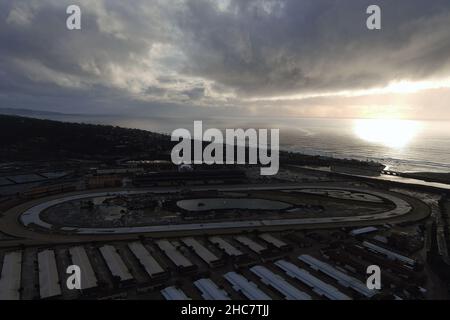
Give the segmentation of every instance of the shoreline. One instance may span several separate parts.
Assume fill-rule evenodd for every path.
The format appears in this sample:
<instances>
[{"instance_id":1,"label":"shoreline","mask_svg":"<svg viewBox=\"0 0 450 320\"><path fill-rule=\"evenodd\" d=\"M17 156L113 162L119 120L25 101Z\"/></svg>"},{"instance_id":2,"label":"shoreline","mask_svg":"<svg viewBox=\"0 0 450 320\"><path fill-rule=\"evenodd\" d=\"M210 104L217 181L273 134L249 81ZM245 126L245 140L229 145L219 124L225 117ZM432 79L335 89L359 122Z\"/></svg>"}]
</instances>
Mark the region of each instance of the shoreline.
<instances>
[{"instance_id":1,"label":"shoreline","mask_svg":"<svg viewBox=\"0 0 450 320\"><path fill-rule=\"evenodd\" d=\"M421 189L429 189L434 191L445 192L450 193L450 183L446 183L434 182L404 177L400 175L392 176L394 175L384 175L374 176L353 174L349 173L335 172L330 170L330 168L319 167L305 166L288 165L287 167L300 170L308 170L321 172L339 176L344 176L351 177L355 179L361 179L365 181L375 181L381 183L387 183L393 185L397 184L401 185L405 185Z\"/></svg>"},{"instance_id":2,"label":"shoreline","mask_svg":"<svg viewBox=\"0 0 450 320\"><path fill-rule=\"evenodd\" d=\"M378 159L370 160L370 157L365 160L356 157L344 158L327 155L321 155L319 150L316 155L309 154L298 151L286 150L280 149L280 164L285 165L293 165L317 167L325 167L327 166L335 168L337 172L350 173L348 174L376 176L381 174L383 170L387 170L391 171L389 165L384 163ZM42 130L47 128L49 122L54 125L55 123L65 127L67 125L85 126L85 130L92 130L92 126L105 127L114 127L111 125L101 124L97 125L80 122L69 122L59 120L43 119L38 117L14 115L5 114L7 115L0 115L0 117L8 119L29 119L30 122L38 122L42 121L41 125L37 124L35 129L37 134L40 134ZM398 176L430 182L450 184L450 172L416 171L412 172L408 171L397 171L394 166L392 171ZM120 127L124 134L130 130L134 130L144 132L149 135L159 135L158 133L148 130L124 128ZM21 155L17 153L17 158L8 160L4 163L13 162L20 162L26 159L20 159ZM170 135L160 135L159 141L170 140ZM39 161L38 158L33 161ZM93 156L93 160L97 157Z\"/></svg>"}]
</instances>

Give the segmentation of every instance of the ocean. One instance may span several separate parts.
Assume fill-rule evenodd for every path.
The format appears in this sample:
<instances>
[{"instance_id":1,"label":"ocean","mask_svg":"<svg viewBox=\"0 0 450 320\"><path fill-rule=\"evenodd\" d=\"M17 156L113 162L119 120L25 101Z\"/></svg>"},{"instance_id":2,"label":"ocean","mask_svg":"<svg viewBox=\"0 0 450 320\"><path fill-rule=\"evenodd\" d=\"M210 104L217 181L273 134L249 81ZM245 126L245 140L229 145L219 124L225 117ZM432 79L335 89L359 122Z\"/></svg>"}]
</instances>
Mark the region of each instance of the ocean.
<instances>
[{"instance_id":1,"label":"ocean","mask_svg":"<svg viewBox=\"0 0 450 320\"><path fill-rule=\"evenodd\" d=\"M280 128L280 149L292 151L313 155L321 155L342 158L377 161L387 165L389 169L404 172L450 172L450 121L422 121L369 119L277 118L264 119L246 118L219 118L199 119L151 117L60 115L47 115L42 118L64 121L115 125L130 128L135 128L169 134L175 129L184 128L193 131L193 120L202 120L204 129L211 128L225 129L230 128Z\"/></svg>"}]
</instances>

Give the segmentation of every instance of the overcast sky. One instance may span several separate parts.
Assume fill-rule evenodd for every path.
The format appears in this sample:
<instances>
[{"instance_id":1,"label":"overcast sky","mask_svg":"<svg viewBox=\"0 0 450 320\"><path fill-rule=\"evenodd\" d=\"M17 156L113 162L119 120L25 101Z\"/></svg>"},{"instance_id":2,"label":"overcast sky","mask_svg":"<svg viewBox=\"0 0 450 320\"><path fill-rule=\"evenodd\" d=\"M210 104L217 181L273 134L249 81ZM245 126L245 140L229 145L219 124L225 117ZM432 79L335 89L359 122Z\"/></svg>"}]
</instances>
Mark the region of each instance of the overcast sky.
<instances>
[{"instance_id":1,"label":"overcast sky","mask_svg":"<svg viewBox=\"0 0 450 320\"><path fill-rule=\"evenodd\" d=\"M190 116L205 115L234 116L238 115L328 117L389 117L435 119L450 118L450 1L446 0L369 0L135 0L131 1L115 0L1 0L0 7L0 107L34 109L73 113ZM66 7L75 3L82 8L82 31L69 31L66 27ZM366 8L371 4L378 4L382 9L382 31L371 31L366 28Z\"/></svg>"}]
</instances>

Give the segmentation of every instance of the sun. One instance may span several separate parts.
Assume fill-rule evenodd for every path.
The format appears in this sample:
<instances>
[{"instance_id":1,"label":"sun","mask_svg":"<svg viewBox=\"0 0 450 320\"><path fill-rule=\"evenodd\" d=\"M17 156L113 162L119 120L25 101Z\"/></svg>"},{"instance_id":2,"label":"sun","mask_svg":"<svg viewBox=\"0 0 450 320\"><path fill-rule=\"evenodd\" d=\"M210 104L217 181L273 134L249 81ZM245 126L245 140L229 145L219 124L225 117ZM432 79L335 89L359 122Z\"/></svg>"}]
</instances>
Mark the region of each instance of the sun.
<instances>
[{"instance_id":1,"label":"sun","mask_svg":"<svg viewBox=\"0 0 450 320\"><path fill-rule=\"evenodd\" d=\"M395 149L403 149L412 142L419 132L421 128L420 122L407 120L383 119L359 119L355 120L354 119L353 130L356 136L363 140L371 143L378 144Z\"/></svg>"}]
</instances>

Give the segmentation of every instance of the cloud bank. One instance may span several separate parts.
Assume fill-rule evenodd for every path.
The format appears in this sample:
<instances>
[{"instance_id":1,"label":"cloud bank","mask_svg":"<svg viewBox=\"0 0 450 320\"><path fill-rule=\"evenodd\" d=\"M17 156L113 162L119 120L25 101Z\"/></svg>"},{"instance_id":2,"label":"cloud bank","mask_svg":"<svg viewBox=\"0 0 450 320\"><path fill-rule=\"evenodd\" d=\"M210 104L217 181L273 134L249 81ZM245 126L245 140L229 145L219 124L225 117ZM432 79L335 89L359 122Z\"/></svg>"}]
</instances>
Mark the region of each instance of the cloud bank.
<instances>
[{"instance_id":1,"label":"cloud bank","mask_svg":"<svg viewBox=\"0 0 450 320\"><path fill-rule=\"evenodd\" d=\"M279 114L306 116L367 116L389 107L396 108L398 116L429 117L430 110L426 103L432 104L437 115L442 112L450 118L450 113L439 97L448 94L450 71L450 3L446 0L425 1L421 0L374 1L358 0L341 1L335 0L159 0L152 1L136 0L129 2L117 0L77 1L55 0L3 0L0 8L0 106L72 112L114 113L123 112L148 113L170 113L169 109L189 113L192 109L210 107L220 114L232 113L233 107L247 114ZM366 27L366 7L375 3L382 7L382 31L369 31ZM66 30L66 7L75 3L82 8L82 31ZM419 92L387 90L371 91L375 88L385 88L397 82L406 83L424 82L431 84Z\"/></svg>"}]
</instances>

